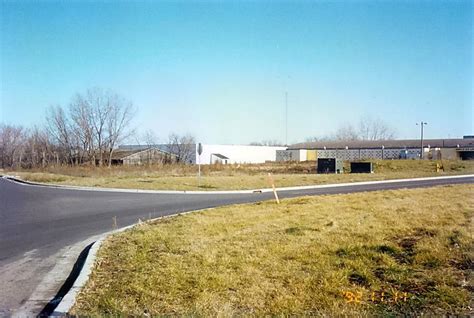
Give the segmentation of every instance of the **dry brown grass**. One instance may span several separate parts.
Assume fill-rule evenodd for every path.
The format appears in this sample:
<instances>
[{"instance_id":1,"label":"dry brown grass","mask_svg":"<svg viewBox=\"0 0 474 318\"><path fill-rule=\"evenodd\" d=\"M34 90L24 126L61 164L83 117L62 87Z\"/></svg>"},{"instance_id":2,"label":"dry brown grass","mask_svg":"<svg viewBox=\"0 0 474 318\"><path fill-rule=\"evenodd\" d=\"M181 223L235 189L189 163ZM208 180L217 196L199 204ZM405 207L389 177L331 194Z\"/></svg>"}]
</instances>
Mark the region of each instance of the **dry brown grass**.
<instances>
[{"instance_id":1,"label":"dry brown grass","mask_svg":"<svg viewBox=\"0 0 474 318\"><path fill-rule=\"evenodd\" d=\"M314 162L297 163L272 163L256 165L207 165L202 167L201 187L198 187L197 175L197 166L183 165L170 165L146 167L130 167L125 166L108 168L82 167L60 167L41 170L13 171L12 173L30 181L67 185L101 187L124 188L158 190L228 190L269 188L267 172L273 173L277 187L297 186L334 183L432 176L457 174L474 173L474 161L444 161L445 172L436 173L436 162L425 160L382 160L374 161L375 169L375 174L357 174L319 175L315 173L316 167Z\"/></svg>"},{"instance_id":2,"label":"dry brown grass","mask_svg":"<svg viewBox=\"0 0 474 318\"><path fill-rule=\"evenodd\" d=\"M472 273L474 240L472 234L472 220L474 213L474 185L458 185L424 189L402 190L288 199L277 205L273 202L266 202L225 207L163 220L140 226L109 238L100 250L95 268L90 280L79 296L72 313L86 316L121 315L132 316L149 315L244 316L281 315L418 315L469 314L474 284Z\"/></svg>"}]
</instances>

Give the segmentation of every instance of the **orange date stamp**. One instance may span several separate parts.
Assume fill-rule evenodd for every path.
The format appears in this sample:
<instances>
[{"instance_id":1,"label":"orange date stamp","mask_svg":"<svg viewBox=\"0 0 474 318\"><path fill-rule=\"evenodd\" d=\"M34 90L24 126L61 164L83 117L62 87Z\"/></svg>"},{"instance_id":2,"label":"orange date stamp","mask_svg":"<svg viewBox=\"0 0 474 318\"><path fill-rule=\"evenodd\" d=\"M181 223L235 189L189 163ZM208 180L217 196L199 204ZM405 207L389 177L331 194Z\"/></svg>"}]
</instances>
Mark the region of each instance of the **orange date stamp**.
<instances>
[{"instance_id":1,"label":"orange date stamp","mask_svg":"<svg viewBox=\"0 0 474 318\"><path fill-rule=\"evenodd\" d=\"M406 302L409 297L408 292L402 292L394 290L389 292L383 291L378 291L366 292L358 291L354 292L350 291L343 291L342 294L346 301L346 303L350 303L359 304L372 302L373 303L393 303Z\"/></svg>"}]
</instances>

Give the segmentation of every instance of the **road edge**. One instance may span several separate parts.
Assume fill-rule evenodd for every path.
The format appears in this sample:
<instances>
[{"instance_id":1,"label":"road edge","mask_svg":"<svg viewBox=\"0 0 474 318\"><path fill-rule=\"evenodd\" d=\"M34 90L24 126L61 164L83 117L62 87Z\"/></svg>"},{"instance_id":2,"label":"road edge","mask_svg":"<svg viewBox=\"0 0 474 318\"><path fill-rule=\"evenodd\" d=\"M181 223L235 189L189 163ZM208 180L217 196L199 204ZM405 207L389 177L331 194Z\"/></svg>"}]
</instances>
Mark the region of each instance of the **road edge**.
<instances>
[{"instance_id":1,"label":"road edge","mask_svg":"<svg viewBox=\"0 0 474 318\"><path fill-rule=\"evenodd\" d=\"M101 192L133 193L150 194L206 194L210 195L214 194L241 194L264 193L273 192L272 188L255 189L245 190L204 191L154 190L128 189L114 188L87 187L73 186L51 184L32 182L23 180L17 176L3 175L2 178L6 180L27 186L31 186L46 187L64 190L96 191ZM421 181L466 178L470 178L474 177L474 174L463 174L461 175L451 175L428 177L397 179L393 179L370 181L353 182L324 184L303 186L285 187L276 188L277 191L292 191L305 190L349 186L353 186L388 183L411 182Z\"/></svg>"},{"instance_id":2,"label":"road edge","mask_svg":"<svg viewBox=\"0 0 474 318\"><path fill-rule=\"evenodd\" d=\"M103 242L108 236L132 228L138 224L132 224L132 225L109 232L101 235L97 240L93 242L88 252L85 260L82 266L79 271L79 274L73 283L71 287L67 292L62 298L49 316L50 317L62 317L67 315L69 311L75 303L78 294L82 288L88 280L94 266L97 257L97 253L101 246Z\"/></svg>"}]
</instances>

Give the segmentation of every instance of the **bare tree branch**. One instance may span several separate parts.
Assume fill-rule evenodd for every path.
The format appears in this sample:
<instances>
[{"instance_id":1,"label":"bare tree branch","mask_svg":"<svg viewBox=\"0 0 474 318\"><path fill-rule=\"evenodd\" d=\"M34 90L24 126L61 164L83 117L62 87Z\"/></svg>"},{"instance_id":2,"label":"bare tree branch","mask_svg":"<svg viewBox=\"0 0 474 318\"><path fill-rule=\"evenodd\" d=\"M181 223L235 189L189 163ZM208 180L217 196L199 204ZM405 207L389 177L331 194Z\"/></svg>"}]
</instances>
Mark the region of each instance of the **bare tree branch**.
<instances>
[{"instance_id":1,"label":"bare tree branch","mask_svg":"<svg viewBox=\"0 0 474 318\"><path fill-rule=\"evenodd\" d=\"M175 133L170 133L168 140L168 151L173 154L177 155L177 163L187 163L191 162L195 154L195 150L196 140L194 136L189 133L181 136Z\"/></svg>"}]
</instances>

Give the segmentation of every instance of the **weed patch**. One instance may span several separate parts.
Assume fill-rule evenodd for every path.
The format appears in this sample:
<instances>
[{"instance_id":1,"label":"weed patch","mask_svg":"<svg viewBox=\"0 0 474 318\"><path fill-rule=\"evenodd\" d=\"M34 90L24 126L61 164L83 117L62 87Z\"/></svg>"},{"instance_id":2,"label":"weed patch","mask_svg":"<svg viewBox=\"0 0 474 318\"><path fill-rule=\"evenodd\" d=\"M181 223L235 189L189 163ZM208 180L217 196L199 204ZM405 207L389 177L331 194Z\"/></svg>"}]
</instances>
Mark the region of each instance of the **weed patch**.
<instances>
[{"instance_id":1,"label":"weed patch","mask_svg":"<svg viewBox=\"0 0 474 318\"><path fill-rule=\"evenodd\" d=\"M272 173L277 187L301 186L334 183L393 179L474 173L474 162L464 161L442 161L446 172L436 173L436 163L428 160L374 160L375 174L352 174L324 175L316 174L316 162L303 162L285 163L277 162L261 164L221 165L202 165L201 170L201 180L203 185L199 186L197 180L197 165L178 165L125 166L101 167L83 166L73 167L63 166L41 169L12 171L7 173L15 174L29 181L71 185L158 190L223 190L260 189L269 187L267 173ZM348 169L350 163L346 162L344 168ZM399 207L403 213L404 207Z\"/></svg>"}]
</instances>

